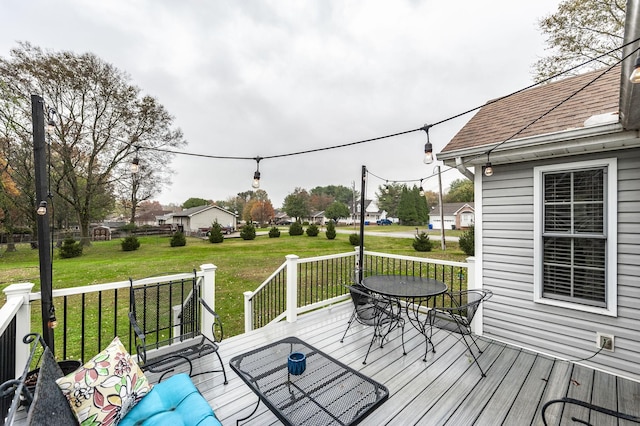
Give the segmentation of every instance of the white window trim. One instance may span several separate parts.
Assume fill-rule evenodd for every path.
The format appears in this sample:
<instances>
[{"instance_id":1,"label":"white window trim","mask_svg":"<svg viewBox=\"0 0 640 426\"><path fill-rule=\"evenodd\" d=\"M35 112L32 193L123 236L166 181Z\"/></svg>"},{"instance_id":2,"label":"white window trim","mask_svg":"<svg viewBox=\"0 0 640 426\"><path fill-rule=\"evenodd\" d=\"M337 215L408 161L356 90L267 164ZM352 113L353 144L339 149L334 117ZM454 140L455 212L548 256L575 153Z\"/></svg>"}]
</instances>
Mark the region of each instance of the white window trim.
<instances>
[{"instance_id":1,"label":"white window trim","mask_svg":"<svg viewBox=\"0 0 640 426\"><path fill-rule=\"evenodd\" d=\"M534 167L534 302L559 307L609 316L617 316L617 183L618 179L617 168L617 158L604 159L570 163L566 163ZM542 180L543 173L550 172L570 171L596 167L608 167L606 186L607 190L606 223L607 246L606 275L607 282L606 295L607 302L606 307L602 308L545 298L542 297L543 271L542 265L543 253L542 235L544 188Z\"/></svg>"}]
</instances>

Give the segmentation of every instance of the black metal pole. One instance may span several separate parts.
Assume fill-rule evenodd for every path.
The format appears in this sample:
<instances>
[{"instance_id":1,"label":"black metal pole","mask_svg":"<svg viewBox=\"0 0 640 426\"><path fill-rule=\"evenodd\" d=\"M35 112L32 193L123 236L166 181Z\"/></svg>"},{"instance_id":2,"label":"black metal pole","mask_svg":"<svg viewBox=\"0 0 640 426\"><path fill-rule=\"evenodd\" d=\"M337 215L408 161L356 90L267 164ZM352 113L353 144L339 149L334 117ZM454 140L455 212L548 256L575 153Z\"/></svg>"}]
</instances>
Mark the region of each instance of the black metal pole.
<instances>
[{"instance_id":1,"label":"black metal pole","mask_svg":"<svg viewBox=\"0 0 640 426\"><path fill-rule=\"evenodd\" d=\"M359 229L360 231L359 254L358 277L359 284L361 283L363 278L364 254L364 228L365 206L366 177L366 167L364 164L362 167L361 186L360 209L360 225Z\"/></svg>"},{"instance_id":2,"label":"black metal pole","mask_svg":"<svg viewBox=\"0 0 640 426\"><path fill-rule=\"evenodd\" d=\"M40 276L42 327L42 337L54 355L54 337L51 318L55 316L52 297L52 272L49 218L51 209L48 198L48 183L46 153L44 107L44 100L38 95L31 95L32 112L36 195L36 208L41 206L46 209L44 214L37 214L38 243Z\"/></svg>"}]
</instances>

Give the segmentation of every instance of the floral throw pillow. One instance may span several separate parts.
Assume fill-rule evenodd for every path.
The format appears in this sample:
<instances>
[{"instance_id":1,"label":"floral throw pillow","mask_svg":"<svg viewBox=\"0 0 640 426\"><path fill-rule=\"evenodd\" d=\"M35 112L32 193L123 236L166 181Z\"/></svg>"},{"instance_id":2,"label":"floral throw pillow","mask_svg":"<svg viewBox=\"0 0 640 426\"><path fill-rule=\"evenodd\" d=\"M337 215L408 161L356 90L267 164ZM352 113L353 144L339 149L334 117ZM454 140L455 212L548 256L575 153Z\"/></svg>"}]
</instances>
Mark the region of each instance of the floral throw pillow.
<instances>
[{"instance_id":1,"label":"floral throw pillow","mask_svg":"<svg viewBox=\"0 0 640 426\"><path fill-rule=\"evenodd\" d=\"M150 391L151 386L140 368L122 344L117 336L106 349L98 354L76 371L57 380L58 385L69 402L82 426L89 425L94 426L111 425L115 426L140 399Z\"/></svg>"}]
</instances>

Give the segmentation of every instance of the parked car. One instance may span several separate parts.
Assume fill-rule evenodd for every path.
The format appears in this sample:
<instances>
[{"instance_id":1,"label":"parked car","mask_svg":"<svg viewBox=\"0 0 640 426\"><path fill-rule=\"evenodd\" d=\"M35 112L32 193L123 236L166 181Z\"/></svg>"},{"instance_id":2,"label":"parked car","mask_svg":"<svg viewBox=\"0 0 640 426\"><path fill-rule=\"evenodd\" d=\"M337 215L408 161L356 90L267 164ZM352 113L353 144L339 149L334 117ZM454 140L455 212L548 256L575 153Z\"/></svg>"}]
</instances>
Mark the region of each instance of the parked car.
<instances>
[{"instance_id":1,"label":"parked car","mask_svg":"<svg viewBox=\"0 0 640 426\"><path fill-rule=\"evenodd\" d=\"M393 222L389 219L380 219L376 221L377 226L378 225L391 225L392 223Z\"/></svg>"}]
</instances>

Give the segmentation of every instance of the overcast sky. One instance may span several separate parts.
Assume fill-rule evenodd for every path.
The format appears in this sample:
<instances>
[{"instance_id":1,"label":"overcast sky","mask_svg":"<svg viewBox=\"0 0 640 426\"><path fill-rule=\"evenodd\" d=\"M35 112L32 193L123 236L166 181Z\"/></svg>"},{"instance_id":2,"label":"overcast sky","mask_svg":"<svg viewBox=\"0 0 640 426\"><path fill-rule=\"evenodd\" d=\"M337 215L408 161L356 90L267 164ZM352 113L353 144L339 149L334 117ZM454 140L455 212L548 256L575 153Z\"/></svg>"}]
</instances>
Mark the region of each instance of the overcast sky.
<instances>
[{"instance_id":1,"label":"overcast sky","mask_svg":"<svg viewBox=\"0 0 640 426\"><path fill-rule=\"evenodd\" d=\"M538 19L555 11L560 0L515 1L511 0L460 0L456 2L437 0L334 0L211 1L127 0L101 1L61 0L0 0L0 55L6 57L19 40L56 51L91 52L128 73L143 93L156 97L175 118L188 143L184 151L197 154L249 157L265 157L345 144L409 130L440 121L531 84L532 64L545 53L544 40L537 27ZM316 153L261 160L261 185L277 208L293 189L330 185L359 186L362 164L371 172L366 195L371 199L381 183L422 179L432 175L434 166L422 163L425 132L414 132L407 135ZM250 189L256 161L221 160L179 155L172 160L173 184L156 197L159 202L181 204L191 196L221 201ZM471 114L432 128L429 137L437 153L470 118ZM463 177L456 170L443 173L445 191L450 181ZM429 178L422 186L437 191L437 179Z\"/></svg>"}]
</instances>

